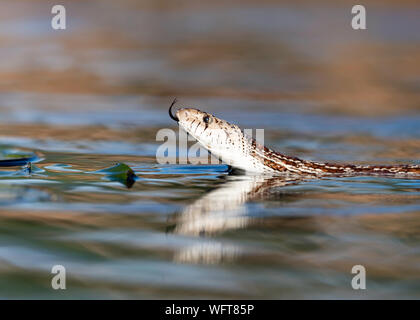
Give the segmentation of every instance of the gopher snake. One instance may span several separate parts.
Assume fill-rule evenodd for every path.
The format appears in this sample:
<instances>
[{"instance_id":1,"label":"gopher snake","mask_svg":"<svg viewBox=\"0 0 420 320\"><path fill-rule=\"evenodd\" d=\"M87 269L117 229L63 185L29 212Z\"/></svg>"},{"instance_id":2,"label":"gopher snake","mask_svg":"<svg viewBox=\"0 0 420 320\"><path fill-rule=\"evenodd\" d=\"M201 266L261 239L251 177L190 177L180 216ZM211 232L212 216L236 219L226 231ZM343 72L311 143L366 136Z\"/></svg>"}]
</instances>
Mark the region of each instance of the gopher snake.
<instances>
[{"instance_id":1,"label":"gopher snake","mask_svg":"<svg viewBox=\"0 0 420 320\"><path fill-rule=\"evenodd\" d=\"M216 117L208 113L192 108L184 108L177 110L175 115L172 114L172 108L176 101L176 98L172 103L169 109L169 114L172 119L178 122L179 126L201 143L203 146L215 156L234 168L249 172L277 174L277 173L313 176L334 175L389 175L420 176L420 165L395 165L391 166L371 165L333 164L316 162L304 160L298 158L287 156L272 150L258 143L253 139L244 134L238 126Z\"/></svg>"}]
</instances>

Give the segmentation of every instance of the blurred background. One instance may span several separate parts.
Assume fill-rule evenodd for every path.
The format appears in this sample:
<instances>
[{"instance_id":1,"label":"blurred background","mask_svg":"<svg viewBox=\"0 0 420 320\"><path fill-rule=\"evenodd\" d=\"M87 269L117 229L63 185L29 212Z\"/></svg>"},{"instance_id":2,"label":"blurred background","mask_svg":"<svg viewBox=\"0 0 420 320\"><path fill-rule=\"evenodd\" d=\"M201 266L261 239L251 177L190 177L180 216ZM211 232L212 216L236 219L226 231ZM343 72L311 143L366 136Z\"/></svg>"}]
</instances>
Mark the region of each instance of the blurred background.
<instances>
[{"instance_id":1,"label":"blurred background","mask_svg":"<svg viewBox=\"0 0 420 320\"><path fill-rule=\"evenodd\" d=\"M240 1L209 2L205 1L62 1L67 11L67 30L52 30L51 25L53 1L3 1L1 13L0 44L0 98L1 122L0 135L13 137L69 140L71 148L75 139L123 139L134 142L151 141L157 127L170 125L165 110L173 97L179 97L180 105L195 106L250 128L271 128L310 134L321 127L327 134L331 127L353 133L360 132L367 139L366 134L389 138L412 136L412 132L419 133L418 118L420 107L419 73L420 37L419 5L414 1L367 1L367 30L356 31L351 28L351 1L317 1ZM374 116L388 125L378 128L368 120ZM124 153L138 154L138 150L120 150ZM337 117L346 117L348 121L338 124ZM392 158L398 157L398 150L391 149ZM409 153L409 158L418 158L418 154ZM141 128L142 135L136 134L136 128ZM321 120L313 115L328 116ZM404 141L410 145L419 141ZM308 118L302 118L302 114L310 114ZM148 136L146 128L153 128ZM154 153L154 149L141 151Z\"/></svg>"},{"instance_id":2,"label":"blurred background","mask_svg":"<svg viewBox=\"0 0 420 320\"><path fill-rule=\"evenodd\" d=\"M416 1L363 1L367 11L367 30L352 30L351 25L353 1L281 1L267 0L219 1L104 0L96 1L0 0L0 149L5 156L19 152L38 152L45 160L35 165L32 173L4 169L0 175L0 298L58 298L49 286L51 265L59 263L69 267L69 289L59 297L140 298L195 298L210 297L285 298L396 297L419 297L419 288L411 281L420 276L419 183L412 180L365 180L325 181L285 190L268 202L244 203L248 223L237 222L233 228L211 237L211 244L196 236L167 233L167 228L183 209L222 183L223 166L196 169L188 166L157 166L155 132L164 127L176 128L166 111L173 98L178 97L180 106L194 106L246 128L265 128L265 143L285 153L313 160L364 163L418 163L420 151L420 4ZM347 288L352 264L368 263L370 275L378 275L370 293L362 296ZM127 163L140 178L130 190L117 182L102 178L95 171L113 166L117 162ZM65 5L67 30L51 29L51 8L57 4ZM253 228L245 227L253 220L262 222ZM317 218L288 218L313 215Z\"/></svg>"}]
</instances>

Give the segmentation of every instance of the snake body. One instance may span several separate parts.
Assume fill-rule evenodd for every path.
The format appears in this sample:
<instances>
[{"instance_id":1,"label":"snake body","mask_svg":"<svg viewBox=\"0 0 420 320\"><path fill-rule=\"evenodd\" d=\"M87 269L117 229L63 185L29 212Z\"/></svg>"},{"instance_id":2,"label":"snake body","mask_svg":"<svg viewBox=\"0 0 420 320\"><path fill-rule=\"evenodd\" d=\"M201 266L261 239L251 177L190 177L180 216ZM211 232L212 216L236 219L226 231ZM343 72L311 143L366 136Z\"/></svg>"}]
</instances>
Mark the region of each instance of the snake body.
<instances>
[{"instance_id":1,"label":"snake body","mask_svg":"<svg viewBox=\"0 0 420 320\"><path fill-rule=\"evenodd\" d=\"M194 108L183 108L177 110L174 117L171 110L176 100L174 101L169 109L169 113L172 119L178 122L179 126L192 136L210 152L215 156L234 168L248 172L276 174L289 174L309 176L338 175L387 175L420 176L420 165L395 165L391 166L371 165L335 164L315 162L288 156L275 151L256 142L256 140L248 136L236 125Z\"/></svg>"}]
</instances>

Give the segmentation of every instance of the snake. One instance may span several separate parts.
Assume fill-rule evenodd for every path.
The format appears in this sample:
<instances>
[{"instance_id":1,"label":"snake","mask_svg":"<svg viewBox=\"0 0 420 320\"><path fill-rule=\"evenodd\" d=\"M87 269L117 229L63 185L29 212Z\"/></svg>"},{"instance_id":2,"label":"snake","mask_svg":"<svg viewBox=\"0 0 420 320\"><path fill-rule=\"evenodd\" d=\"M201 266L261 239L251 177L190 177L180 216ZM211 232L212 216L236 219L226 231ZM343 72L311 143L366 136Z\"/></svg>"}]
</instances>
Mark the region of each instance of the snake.
<instances>
[{"instance_id":1,"label":"snake","mask_svg":"<svg viewBox=\"0 0 420 320\"><path fill-rule=\"evenodd\" d=\"M178 123L180 127L195 139L214 156L234 169L248 173L283 175L312 176L339 175L339 176L362 175L420 176L420 165L373 165L339 164L326 163L306 160L286 155L264 146L248 135L237 125L230 123L211 114L194 108L178 108L174 115L172 109L178 99L174 99L168 110L170 118Z\"/></svg>"}]
</instances>

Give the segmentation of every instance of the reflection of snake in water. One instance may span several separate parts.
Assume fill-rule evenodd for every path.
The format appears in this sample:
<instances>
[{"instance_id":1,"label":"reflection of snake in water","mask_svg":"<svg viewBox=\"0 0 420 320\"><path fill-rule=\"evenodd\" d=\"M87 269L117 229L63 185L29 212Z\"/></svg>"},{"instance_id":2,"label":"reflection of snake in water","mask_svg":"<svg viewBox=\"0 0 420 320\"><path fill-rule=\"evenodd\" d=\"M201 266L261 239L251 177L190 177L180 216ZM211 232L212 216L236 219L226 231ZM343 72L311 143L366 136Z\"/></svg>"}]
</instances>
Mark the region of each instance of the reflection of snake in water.
<instances>
[{"instance_id":1,"label":"reflection of snake in water","mask_svg":"<svg viewBox=\"0 0 420 320\"><path fill-rule=\"evenodd\" d=\"M171 110L176 101L175 99L169 109L169 114L183 129L197 140L209 151L215 156L234 168L250 172L274 174L308 176L341 175L380 175L407 176L420 175L420 165L399 165L389 166L336 164L322 163L304 160L287 156L272 150L258 143L253 139L244 134L238 126L227 122L212 115L193 108L184 108L177 110L175 115L172 114Z\"/></svg>"},{"instance_id":2,"label":"reflection of snake in water","mask_svg":"<svg viewBox=\"0 0 420 320\"><path fill-rule=\"evenodd\" d=\"M241 247L231 241L220 241L215 239L203 238L203 236L210 236L230 230L246 228L255 221L256 217L251 217L245 204L250 201L271 198L278 188L297 183L303 179L293 179L286 177L270 177L259 175L227 175L223 184L219 187L211 191L184 208L172 218L173 225L168 229L175 234L194 236L201 236L200 241L195 241L190 245L178 248L173 259L178 262L189 263L198 263L213 264L235 260L237 256L241 254ZM290 194L282 194L281 198L295 197Z\"/></svg>"},{"instance_id":3,"label":"reflection of snake in water","mask_svg":"<svg viewBox=\"0 0 420 320\"><path fill-rule=\"evenodd\" d=\"M231 229L243 228L247 226L250 220L246 213L246 208L244 204L249 201L270 198L270 193L277 188L298 183L302 179L295 179L284 177L267 177L256 175L229 175L223 185L208 193L183 209L181 214L175 216L176 224L173 231L176 233L194 235L208 235Z\"/></svg>"}]
</instances>

